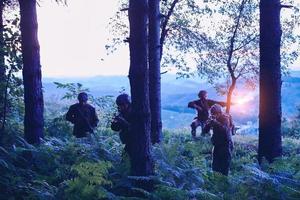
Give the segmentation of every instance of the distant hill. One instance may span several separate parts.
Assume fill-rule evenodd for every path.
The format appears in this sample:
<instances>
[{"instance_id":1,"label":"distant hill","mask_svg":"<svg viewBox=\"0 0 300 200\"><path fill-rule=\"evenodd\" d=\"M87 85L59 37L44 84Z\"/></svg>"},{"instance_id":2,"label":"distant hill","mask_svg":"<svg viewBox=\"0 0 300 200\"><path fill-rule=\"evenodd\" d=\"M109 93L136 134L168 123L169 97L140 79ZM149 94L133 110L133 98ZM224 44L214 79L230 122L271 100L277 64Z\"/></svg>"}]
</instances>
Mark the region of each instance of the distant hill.
<instances>
[{"instance_id":1,"label":"distant hill","mask_svg":"<svg viewBox=\"0 0 300 200\"><path fill-rule=\"evenodd\" d=\"M210 98L217 100L224 101L225 97L218 96L214 88L213 88L204 81L199 78L183 79L177 79L176 75L168 74L164 74L162 77L162 114L165 127L171 128L188 127L195 114L194 110L187 108L187 103L197 98L197 94L200 88L207 90ZM53 82L70 83L81 83L85 87L90 89L91 93L95 96L112 95L117 96L124 88L126 92L130 92L129 82L127 76L96 76L89 78L44 78L43 82L45 94L45 100L58 99L63 95L65 91L56 88ZM283 78L282 93L282 100L283 116L290 116L296 114L296 108L300 103L300 71L292 71L291 76ZM250 120L255 124L258 116L258 95L257 92L255 98L247 103L243 109L236 106L232 106L232 115L237 123L246 123Z\"/></svg>"}]
</instances>

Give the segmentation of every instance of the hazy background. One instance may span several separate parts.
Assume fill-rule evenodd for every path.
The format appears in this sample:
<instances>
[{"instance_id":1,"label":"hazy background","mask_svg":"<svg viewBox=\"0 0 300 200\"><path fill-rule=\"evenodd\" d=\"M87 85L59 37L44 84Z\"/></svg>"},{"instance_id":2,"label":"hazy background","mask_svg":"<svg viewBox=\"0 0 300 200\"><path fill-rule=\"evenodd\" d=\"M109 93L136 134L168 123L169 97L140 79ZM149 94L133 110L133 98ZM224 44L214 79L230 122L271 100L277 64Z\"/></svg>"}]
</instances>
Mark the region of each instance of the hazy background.
<instances>
[{"instance_id":1,"label":"hazy background","mask_svg":"<svg viewBox=\"0 0 300 200\"><path fill-rule=\"evenodd\" d=\"M53 1L45 0L40 2L40 7L38 7L39 33L39 38L41 49L41 59L44 77L72 77L76 76L83 77L99 75L127 75L129 66L129 51L127 47L120 48L113 54L108 56L105 47L110 34L107 28L109 20L118 9L118 0L109 0L105 1L95 0L76 0L68 1L68 6L58 5ZM300 59L291 67L300 71Z\"/></svg>"},{"instance_id":2,"label":"hazy background","mask_svg":"<svg viewBox=\"0 0 300 200\"><path fill-rule=\"evenodd\" d=\"M128 47L119 48L114 54L108 55L105 49L110 34L107 27L109 20L118 9L117 0L102 1L96 0L73 0L68 2L68 6L59 5L52 1L41 1L38 8L39 30L39 37L41 49L41 58L44 81L45 102L59 101L64 91L55 88L54 81L66 83L75 82L79 82L91 90L92 94L96 96L111 95L117 95L122 89L129 93L129 85L127 77L129 65L129 52ZM176 79L175 74L164 74L162 77L162 107L163 123L165 128L177 128L188 127L191 121L195 115L195 111L187 108L187 103L192 100L196 99L199 89L206 89L209 93L209 98L220 100L225 100L225 97L221 97L216 94L215 90L204 81L198 78L188 79ZM295 115L297 106L300 101L300 73L296 70L300 70L300 58L298 61L291 66L291 77L284 78L282 99L283 101L283 117ZM232 107L232 112L234 119L238 125L244 125L241 127L249 127L256 131L258 108L258 95L257 91L247 92L251 95L249 101L242 105L237 105ZM246 91L240 91L241 94L245 95ZM237 97L232 99L235 101Z\"/></svg>"}]
</instances>

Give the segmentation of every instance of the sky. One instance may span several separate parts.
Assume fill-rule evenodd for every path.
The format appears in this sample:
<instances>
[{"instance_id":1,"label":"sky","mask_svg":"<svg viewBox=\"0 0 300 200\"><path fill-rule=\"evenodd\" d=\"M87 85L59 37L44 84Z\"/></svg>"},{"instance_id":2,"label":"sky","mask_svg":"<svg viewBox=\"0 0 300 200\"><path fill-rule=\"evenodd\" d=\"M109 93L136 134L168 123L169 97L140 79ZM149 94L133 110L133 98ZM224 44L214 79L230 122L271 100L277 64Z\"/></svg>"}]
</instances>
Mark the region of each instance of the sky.
<instances>
[{"instance_id":1,"label":"sky","mask_svg":"<svg viewBox=\"0 0 300 200\"><path fill-rule=\"evenodd\" d=\"M110 34L107 28L109 18L113 16L117 8L117 0L102 1L96 0L72 0L68 1L68 6L58 5L53 1L43 0L38 8L39 37L42 68L44 77L68 77L81 76L79 77L102 75L128 75L129 61L128 48L122 48L108 56L105 47Z\"/></svg>"},{"instance_id":2,"label":"sky","mask_svg":"<svg viewBox=\"0 0 300 200\"><path fill-rule=\"evenodd\" d=\"M129 53L128 46L120 48L112 54L108 55L105 46L108 42L110 34L107 27L109 20L118 9L118 0L108 0L104 1L98 0L68 0L68 6L56 4L54 0L41 0L38 9L39 37L42 68L44 77L87 77L101 75L127 75L129 67ZM300 58L294 65L299 67L291 67L300 71Z\"/></svg>"}]
</instances>

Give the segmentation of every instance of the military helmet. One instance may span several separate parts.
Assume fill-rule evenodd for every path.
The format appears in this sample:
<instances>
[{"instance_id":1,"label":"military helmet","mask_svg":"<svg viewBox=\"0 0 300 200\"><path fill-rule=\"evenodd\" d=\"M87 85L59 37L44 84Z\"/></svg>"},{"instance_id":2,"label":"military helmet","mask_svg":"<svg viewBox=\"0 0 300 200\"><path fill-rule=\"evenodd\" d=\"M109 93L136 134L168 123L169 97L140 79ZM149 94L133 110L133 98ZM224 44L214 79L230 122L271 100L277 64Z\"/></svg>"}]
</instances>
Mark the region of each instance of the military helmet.
<instances>
[{"instance_id":1,"label":"military helmet","mask_svg":"<svg viewBox=\"0 0 300 200\"><path fill-rule=\"evenodd\" d=\"M217 114L221 114L222 112L222 108L219 104L214 104L211 108L210 110L211 114L214 114L212 115Z\"/></svg>"},{"instance_id":2,"label":"military helmet","mask_svg":"<svg viewBox=\"0 0 300 200\"><path fill-rule=\"evenodd\" d=\"M127 104L131 104L131 100L129 95L125 93L121 94L116 98L116 104L119 105Z\"/></svg>"},{"instance_id":3,"label":"military helmet","mask_svg":"<svg viewBox=\"0 0 300 200\"><path fill-rule=\"evenodd\" d=\"M81 102L86 102L88 99L88 94L84 92L80 92L82 93L79 93L77 99Z\"/></svg>"}]
</instances>

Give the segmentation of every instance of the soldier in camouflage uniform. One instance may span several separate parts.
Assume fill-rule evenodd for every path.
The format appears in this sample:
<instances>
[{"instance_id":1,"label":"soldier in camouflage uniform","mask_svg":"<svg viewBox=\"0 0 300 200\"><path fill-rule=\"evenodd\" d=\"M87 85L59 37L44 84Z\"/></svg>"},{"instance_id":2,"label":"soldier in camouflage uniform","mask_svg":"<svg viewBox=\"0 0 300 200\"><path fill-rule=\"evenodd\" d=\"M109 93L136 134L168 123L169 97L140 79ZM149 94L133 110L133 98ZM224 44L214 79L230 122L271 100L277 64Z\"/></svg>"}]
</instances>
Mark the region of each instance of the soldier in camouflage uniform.
<instances>
[{"instance_id":1,"label":"soldier in camouflage uniform","mask_svg":"<svg viewBox=\"0 0 300 200\"><path fill-rule=\"evenodd\" d=\"M232 155L233 145L231 134L230 119L229 115L226 114L222 112L222 109L220 105L216 104L211 107L210 112L211 112L211 116L206 122L203 129L205 133L208 133L212 128L213 132L211 139L213 146L213 153L212 170L221 173L226 176L228 175L231 159Z\"/></svg>"},{"instance_id":2,"label":"soldier in camouflage uniform","mask_svg":"<svg viewBox=\"0 0 300 200\"><path fill-rule=\"evenodd\" d=\"M191 124L191 133L193 138L197 137L196 136L196 131L197 127L201 126L202 133L200 134L203 135L203 128L205 123L209 116L209 110L214 104L218 104L224 107L225 105L226 107L226 103L224 102L215 101L210 99L207 99L207 91L203 90L200 90L198 94L199 99L197 100L192 101L188 103L188 107L191 108L196 109L197 111L197 117L195 117Z\"/></svg>"},{"instance_id":3,"label":"soldier in camouflage uniform","mask_svg":"<svg viewBox=\"0 0 300 200\"><path fill-rule=\"evenodd\" d=\"M131 140L130 139L130 128L132 120L131 105L131 101L129 95L128 95L124 93L124 94L119 95L116 99L116 103L118 107L118 113L113 119L111 125L111 129L115 131L119 131L119 133L120 139L123 144L125 144L125 151L128 153L130 145Z\"/></svg>"},{"instance_id":4,"label":"soldier in camouflage uniform","mask_svg":"<svg viewBox=\"0 0 300 200\"><path fill-rule=\"evenodd\" d=\"M74 124L73 135L77 137L78 138L88 137L92 132L93 134L93 130L97 125L99 121L94 107L87 103L88 99L88 95L84 92L83 92L78 95L78 101L80 102L73 105L71 105L66 115L66 120L72 122L70 123Z\"/></svg>"}]
</instances>

